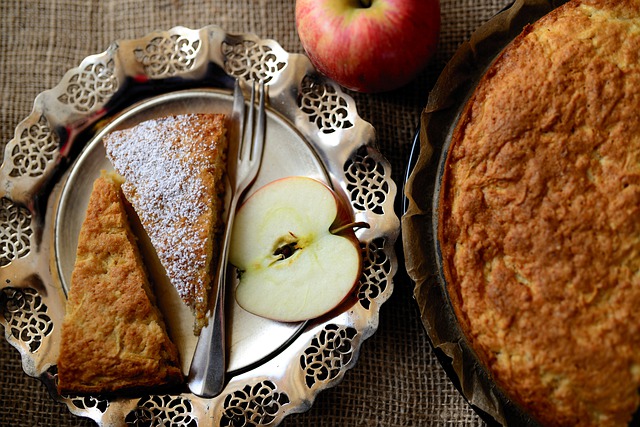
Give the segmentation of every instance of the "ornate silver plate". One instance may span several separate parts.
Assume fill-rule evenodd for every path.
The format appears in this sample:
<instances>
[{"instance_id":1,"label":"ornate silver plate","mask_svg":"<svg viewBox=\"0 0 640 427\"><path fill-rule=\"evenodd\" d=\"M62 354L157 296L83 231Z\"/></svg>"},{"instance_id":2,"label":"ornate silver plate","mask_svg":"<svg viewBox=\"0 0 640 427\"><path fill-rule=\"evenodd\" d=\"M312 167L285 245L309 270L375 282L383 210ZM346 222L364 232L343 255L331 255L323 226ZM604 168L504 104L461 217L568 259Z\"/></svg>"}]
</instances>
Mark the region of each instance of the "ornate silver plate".
<instances>
[{"instance_id":1,"label":"ornate silver plate","mask_svg":"<svg viewBox=\"0 0 640 427\"><path fill-rule=\"evenodd\" d=\"M114 42L105 52L87 57L79 66L68 71L57 86L37 96L32 113L16 127L14 137L4 148L0 172L0 317L7 341L20 351L24 372L41 380L56 400L67 404L72 413L91 418L101 425L180 425L187 426L278 425L287 414L306 411L320 391L339 384L346 371L356 363L362 342L377 330L380 305L391 296L397 264L394 245L399 233L399 221L393 209L396 190L388 161L376 150L374 128L359 117L353 100L333 82L318 74L304 55L286 53L275 41L261 39L252 34L232 35L213 25L195 31L180 26L139 39ZM351 302L325 317L298 324L283 324L252 316L235 306L231 308L229 383L219 396L207 400L187 392L187 387L154 395L118 396L58 396L55 386L60 327L65 310L66 292L75 256L75 246L91 186L100 169L109 169L100 138L111 130L132 125L150 117L181 112L230 111L232 86L236 77L246 86L253 78L266 82L269 95L268 129L264 164L254 189L278 177L304 174L324 181L351 203L356 220L368 222L371 228L358 231L364 259L363 272ZM169 302L164 314L172 330L191 330L189 317ZM177 332L183 365L186 372L196 338Z\"/></svg>"}]
</instances>

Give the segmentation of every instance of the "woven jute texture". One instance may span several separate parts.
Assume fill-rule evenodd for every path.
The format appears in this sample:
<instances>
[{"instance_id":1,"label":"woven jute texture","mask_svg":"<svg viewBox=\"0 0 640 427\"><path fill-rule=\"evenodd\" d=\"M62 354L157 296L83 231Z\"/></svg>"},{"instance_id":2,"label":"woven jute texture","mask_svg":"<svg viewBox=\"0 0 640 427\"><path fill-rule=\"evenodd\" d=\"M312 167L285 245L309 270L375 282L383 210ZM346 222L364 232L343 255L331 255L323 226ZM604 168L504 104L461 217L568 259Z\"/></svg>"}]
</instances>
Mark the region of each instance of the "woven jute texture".
<instances>
[{"instance_id":1,"label":"woven jute texture","mask_svg":"<svg viewBox=\"0 0 640 427\"><path fill-rule=\"evenodd\" d=\"M288 52L303 53L294 23L294 0L38 0L1 0L0 5L0 134L2 145L12 139L17 124L28 115L38 94L57 85L66 71L79 65L86 56L102 52L115 40L138 38L156 30L166 30L179 25L195 29L215 23L230 33L254 33L261 37L274 39ZM423 328L412 294L413 286L405 273L400 238L398 244L399 270L394 280L394 293L381 309L378 332L364 343L356 366L348 371L340 384L320 394L309 411L286 417L283 426L478 426L484 424L457 391L436 359ZM427 96L438 75L457 48L474 30L507 4L509 0L441 0L442 30L438 53L425 72L407 87L385 94L369 95L349 93L355 98L359 114L376 128L378 148L391 163L393 178L398 185L397 214L401 215L401 192L412 143ZM40 382L24 374L18 351L1 338L0 347L0 426L91 426L93 421L72 415L65 405L53 402Z\"/></svg>"}]
</instances>

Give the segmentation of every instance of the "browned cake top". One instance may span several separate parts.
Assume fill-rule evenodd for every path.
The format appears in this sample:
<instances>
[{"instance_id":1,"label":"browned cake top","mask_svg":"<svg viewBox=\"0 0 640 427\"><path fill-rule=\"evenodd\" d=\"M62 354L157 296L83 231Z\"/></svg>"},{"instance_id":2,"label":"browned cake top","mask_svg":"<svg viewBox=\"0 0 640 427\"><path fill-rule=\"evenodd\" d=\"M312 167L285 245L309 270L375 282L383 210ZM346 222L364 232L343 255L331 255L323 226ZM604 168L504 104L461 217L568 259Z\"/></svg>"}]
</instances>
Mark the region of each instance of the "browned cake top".
<instances>
[{"instance_id":1,"label":"browned cake top","mask_svg":"<svg viewBox=\"0 0 640 427\"><path fill-rule=\"evenodd\" d=\"M155 305L155 301L135 239L129 226L119 183L111 175L104 175L95 182L84 222L80 232L77 253L61 336L60 352L58 362L58 386L60 393L102 393L131 388L155 386L182 382L182 374L178 360L178 352L168 337L162 317Z\"/></svg>"},{"instance_id":2,"label":"browned cake top","mask_svg":"<svg viewBox=\"0 0 640 427\"><path fill-rule=\"evenodd\" d=\"M495 62L480 83L462 115L448 155L441 194L439 236L450 297L469 340L500 386L546 425L626 425L639 404L640 366L640 1L596 1L567 3L525 30Z\"/></svg>"},{"instance_id":3,"label":"browned cake top","mask_svg":"<svg viewBox=\"0 0 640 427\"><path fill-rule=\"evenodd\" d=\"M193 309L196 316L195 332L199 332L204 323L210 289L215 236L215 231L219 226L223 205L222 201L224 189L223 178L226 168L226 146L225 116L221 114L189 114L177 116L170 116L143 122L131 128L113 132L105 136L104 141L108 156L114 167L124 178L123 191L135 210L171 282L184 302Z\"/></svg>"}]
</instances>

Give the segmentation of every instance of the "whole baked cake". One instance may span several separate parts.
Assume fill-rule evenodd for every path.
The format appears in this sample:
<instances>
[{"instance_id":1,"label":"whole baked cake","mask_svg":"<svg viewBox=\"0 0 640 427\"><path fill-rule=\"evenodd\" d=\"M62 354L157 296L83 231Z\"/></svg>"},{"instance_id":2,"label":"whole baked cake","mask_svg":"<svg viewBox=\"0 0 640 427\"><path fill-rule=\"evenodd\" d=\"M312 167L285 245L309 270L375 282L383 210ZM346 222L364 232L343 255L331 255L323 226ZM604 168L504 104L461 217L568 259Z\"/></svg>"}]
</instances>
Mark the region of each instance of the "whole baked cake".
<instances>
[{"instance_id":1,"label":"whole baked cake","mask_svg":"<svg viewBox=\"0 0 640 427\"><path fill-rule=\"evenodd\" d=\"M222 229L222 217L224 201L227 145L225 118L224 114L183 114L148 120L129 128L108 133L103 139L108 157L117 172L125 178L122 187L124 195L133 207L169 279L185 304L191 308L195 317L194 332L197 336L206 322L211 284L217 261L219 235Z\"/></svg>"},{"instance_id":2,"label":"whole baked cake","mask_svg":"<svg viewBox=\"0 0 640 427\"><path fill-rule=\"evenodd\" d=\"M527 28L499 55L480 81L461 114L448 151L440 190L438 236L448 293L461 327L478 357L500 388L545 426L627 426L639 406L640 370L640 0L588 0L567 2Z\"/></svg>"}]
</instances>

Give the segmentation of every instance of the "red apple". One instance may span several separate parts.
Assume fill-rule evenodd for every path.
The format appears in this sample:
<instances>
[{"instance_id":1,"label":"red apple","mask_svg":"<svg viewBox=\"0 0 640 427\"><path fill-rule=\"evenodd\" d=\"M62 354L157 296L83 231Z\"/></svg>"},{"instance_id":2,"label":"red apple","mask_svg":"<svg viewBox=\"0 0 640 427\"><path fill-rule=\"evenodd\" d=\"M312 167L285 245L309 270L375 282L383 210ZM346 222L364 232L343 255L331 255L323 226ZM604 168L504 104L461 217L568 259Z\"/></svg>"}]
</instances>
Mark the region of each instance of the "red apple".
<instances>
[{"instance_id":1,"label":"red apple","mask_svg":"<svg viewBox=\"0 0 640 427\"><path fill-rule=\"evenodd\" d=\"M295 10L297 30L302 44L310 60L319 71L348 89L363 92L383 92L398 88L408 83L422 71L436 51L440 29L440 0L297 0Z\"/></svg>"}]
</instances>

